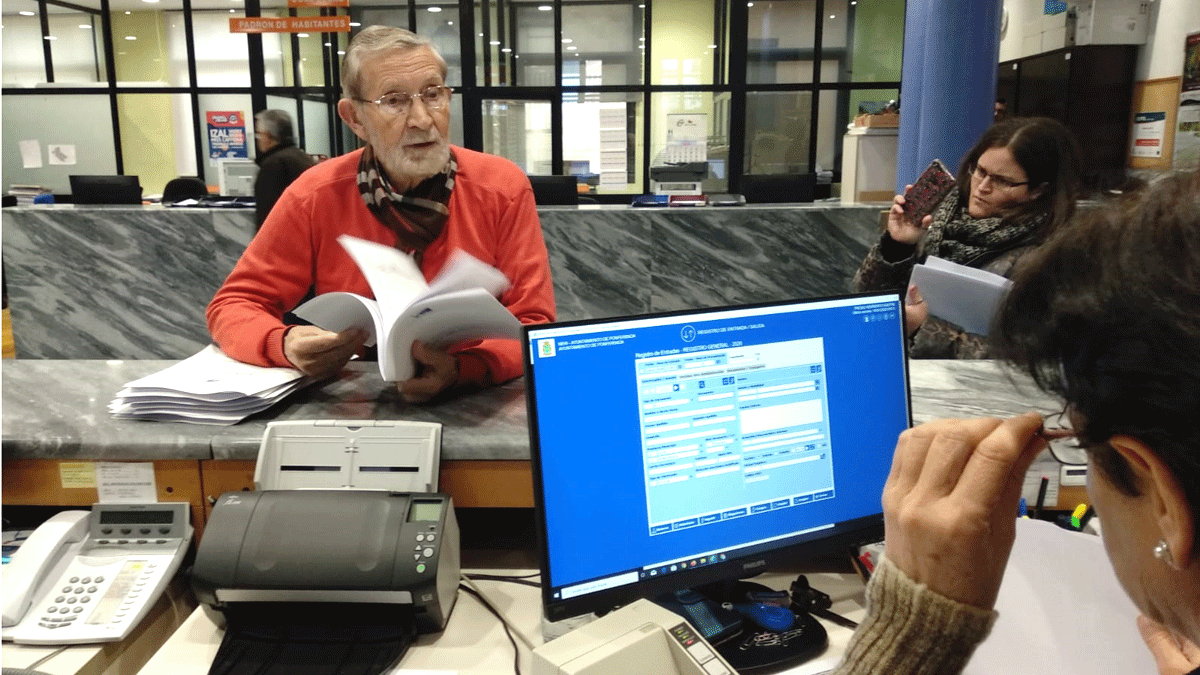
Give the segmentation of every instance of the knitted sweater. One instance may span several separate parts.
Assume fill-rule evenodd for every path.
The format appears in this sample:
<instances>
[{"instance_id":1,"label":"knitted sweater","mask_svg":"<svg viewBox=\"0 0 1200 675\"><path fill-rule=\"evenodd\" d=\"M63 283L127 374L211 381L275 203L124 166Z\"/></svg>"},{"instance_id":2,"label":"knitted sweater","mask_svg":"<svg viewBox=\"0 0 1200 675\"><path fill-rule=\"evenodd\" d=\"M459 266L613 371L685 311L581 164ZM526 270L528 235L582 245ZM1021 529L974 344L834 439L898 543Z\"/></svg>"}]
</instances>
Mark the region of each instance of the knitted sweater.
<instances>
[{"instance_id":1,"label":"knitted sweater","mask_svg":"<svg viewBox=\"0 0 1200 675\"><path fill-rule=\"evenodd\" d=\"M958 191L952 191L935 210L932 222L921 241L915 245L903 244L892 239L886 230L868 253L856 275L854 282L856 290L865 291L907 288L913 267L931 255L956 263L985 270L1009 278L1022 256L1032 250L1040 242L1040 229L1047 217L1042 215L1002 224L999 218L973 219L958 205ZM954 325L931 316L913 336L909 355L915 358L987 358L988 352L985 338L965 331Z\"/></svg>"},{"instance_id":2,"label":"knitted sweater","mask_svg":"<svg viewBox=\"0 0 1200 675\"><path fill-rule=\"evenodd\" d=\"M308 170L288 187L206 310L208 325L214 340L231 358L261 366L290 366L282 347L287 326L280 320L312 290L316 295L341 290L373 298L373 293L361 271L336 240L341 233L390 246L396 244L396 235L369 212L356 184L360 150L324 162ZM544 323L556 319L549 261L528 180L520 168L503 158L454 147L459 169L449 205L449 218L439 237L423 252L420 271L430 281L458 248L499 269L512 283L499 299L522 323ZM456 345L460 369L459 384L489 385L513 379L524 373L520 341L489 339Z\"/></svg>"},{"instance_id":3,"label":"knitted sweater","mask_svg":"<svg viewBox=\"0 0 1200 675\"><path fill-rule=\"evenodd\" d=\"M875 570L866 588L867 615L851 639L842 663L833 671L833 675L950 675L961 672L977 647L988 634L998 615L995 611L982 610L947 598L913 581L884 557Z\"/></svg>"}]
</instances>

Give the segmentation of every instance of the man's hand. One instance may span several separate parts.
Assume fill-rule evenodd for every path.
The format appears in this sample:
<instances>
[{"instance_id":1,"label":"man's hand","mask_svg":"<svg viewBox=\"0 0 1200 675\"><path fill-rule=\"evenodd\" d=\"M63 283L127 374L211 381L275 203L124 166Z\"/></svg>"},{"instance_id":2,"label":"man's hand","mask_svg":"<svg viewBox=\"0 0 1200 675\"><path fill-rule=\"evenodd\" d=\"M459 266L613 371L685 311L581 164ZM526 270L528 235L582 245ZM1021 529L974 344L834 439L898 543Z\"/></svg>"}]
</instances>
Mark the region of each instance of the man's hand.
<instances>
[{"instance_id":1,"label":"man's hand","mask_svg":"<svg viewBox=\"0 0 1200 675\"><path fill-rule=\"evenodd\" d=\"M893 203L888 213L887 230L893 240L899 243L913 245L919 241L932 222L932 215L927 215L918 223L914 223L904 210L903 205L906 201L903 195L899 194L894 197ZM911 183L905 187L905 191L912 187Z\"/></svg>"},{"instance_id":2,"label":"man's hand","mask_svg":"<svg viewBox=\"0 0 1200 675\"><path fill-rule=\"evenodd\" d=\"M359 328L351 328L336 334L313 326L293 326L285 335L283 348L286 357L295 367L307 375L320 379L337 373L362 346L369 336L368 332Z\"/></svg>"},{"instance_id":3,"label":"man's hand","mask_svg":"<svg viewBox=\"0 0 1200 675\"><path fill-rule=\"evenodd\" d=\"M1142 638L1154 657L1160 675L1184 675L1200 667L1200 647L1155 621L1140 615L1137 620L1138 628Z\"/></svg>"},{"instance_id":4,"label":"man's hand","mask_svg":"<svg viewBox=\"0 0 1200 675\"><path fill-rule=\"evenodd\" d=\"M922 425L901 433L883 495L887 558L913 580L946 597L988 611L994 606L1003 574L1015 537L1015 520L1024 475L1037 454L1047 446L1037 435L1043 420L1035 412L1008 419L945 420Z\"/></svg>"},{"instance_id":5,"label":"man's hand","mask_svg":"<svg viewBox=\"0 0 1200 675\"><path fill-rule=\"evenodd\" d=\"M458 378L458 361L456 356L446 351L428 346L415 340L412 346L412 357L420 367L418 376L398 384L399 393L406 402L413 403L426 402L455 383Z\"/></svg>"}]
</instances>

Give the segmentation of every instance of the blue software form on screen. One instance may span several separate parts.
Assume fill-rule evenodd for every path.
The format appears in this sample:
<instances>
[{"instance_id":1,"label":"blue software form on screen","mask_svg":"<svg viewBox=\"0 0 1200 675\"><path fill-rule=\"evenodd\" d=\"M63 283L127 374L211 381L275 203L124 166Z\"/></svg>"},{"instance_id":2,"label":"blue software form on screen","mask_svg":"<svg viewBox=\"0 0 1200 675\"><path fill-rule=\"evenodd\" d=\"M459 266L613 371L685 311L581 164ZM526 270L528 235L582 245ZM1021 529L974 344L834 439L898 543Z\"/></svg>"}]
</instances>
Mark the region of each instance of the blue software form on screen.
<instances>
[{"instance_id":1,"label":"blue software form on screen","mask_svg":"<svg viewBox=\"0 0 1200 675\"><path fill-rule=\"evenodd\" d=\"M527 397L542 559L544 610L551 620L612 608L638 598L722 580L748 577L781 560L795 560L882 537L881 493L897 438L911 421L901 298L898 291L525 327Z\"/></svg>"}]
</instances>

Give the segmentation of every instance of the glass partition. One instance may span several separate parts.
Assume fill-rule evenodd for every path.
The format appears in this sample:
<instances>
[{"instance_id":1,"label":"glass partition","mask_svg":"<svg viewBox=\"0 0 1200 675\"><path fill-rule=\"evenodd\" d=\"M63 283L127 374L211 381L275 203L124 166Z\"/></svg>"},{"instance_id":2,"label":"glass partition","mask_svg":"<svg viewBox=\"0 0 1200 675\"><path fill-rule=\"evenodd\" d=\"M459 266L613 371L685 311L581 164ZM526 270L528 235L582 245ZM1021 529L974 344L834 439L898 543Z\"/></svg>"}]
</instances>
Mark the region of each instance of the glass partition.
<instances>
[{"instance_id":1,"label":"glass partition","mask_svg":"<svg viewBox=\"0 0 1200 675\"><path fill-rule=\"evenodd\" d=\"M483 151L504 157L514 162L528 174L553 174L550 124L551 118L551 104L547 101L484 99L483 104Z\"/></svg>"}]
</instances>

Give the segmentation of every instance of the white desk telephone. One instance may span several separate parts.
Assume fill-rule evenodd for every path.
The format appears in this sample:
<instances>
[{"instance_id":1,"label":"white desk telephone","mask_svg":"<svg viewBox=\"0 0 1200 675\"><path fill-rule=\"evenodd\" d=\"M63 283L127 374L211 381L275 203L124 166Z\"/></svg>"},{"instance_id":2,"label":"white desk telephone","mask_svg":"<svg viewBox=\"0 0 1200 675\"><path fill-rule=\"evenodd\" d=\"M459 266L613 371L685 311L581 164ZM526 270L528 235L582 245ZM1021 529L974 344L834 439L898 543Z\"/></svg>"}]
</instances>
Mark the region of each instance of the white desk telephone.
<instances>
[{"instance_id":1,"label":"white desk telephone","mask_svg":"<svg viewBox=\"0 0 1200 675\"><path fill-rule=\"evenodd\" d=\"M67 644L123 640L141 620L176 573L192 537L188 502L137 504L95 504L91 511L66 511L58 513L35 530L3 568L3 640L26 644Z\"/></svg>"}]
</instances>

